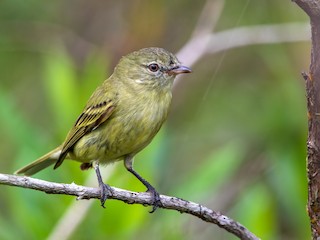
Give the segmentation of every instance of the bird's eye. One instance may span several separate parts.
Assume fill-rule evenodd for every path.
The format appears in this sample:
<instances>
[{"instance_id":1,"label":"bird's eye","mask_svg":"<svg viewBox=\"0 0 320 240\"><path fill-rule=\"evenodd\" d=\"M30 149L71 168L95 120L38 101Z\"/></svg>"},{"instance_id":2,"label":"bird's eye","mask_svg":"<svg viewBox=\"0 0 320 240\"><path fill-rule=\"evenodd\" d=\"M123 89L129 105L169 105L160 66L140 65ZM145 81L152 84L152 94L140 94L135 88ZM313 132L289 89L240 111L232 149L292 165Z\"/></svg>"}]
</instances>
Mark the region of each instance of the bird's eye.
<instances>
[{"instance_id":1,"label":"bird's eye","mask_svg":"<svg viewBox=\"0 0 320 240\"><path fill-rule=\"evenodd\" d=\"M148 64L148 69L153 72L157 72L159 69L160 68L158 64L154 63L153 63L149 65Z\"/></svg>"}]
</instances>

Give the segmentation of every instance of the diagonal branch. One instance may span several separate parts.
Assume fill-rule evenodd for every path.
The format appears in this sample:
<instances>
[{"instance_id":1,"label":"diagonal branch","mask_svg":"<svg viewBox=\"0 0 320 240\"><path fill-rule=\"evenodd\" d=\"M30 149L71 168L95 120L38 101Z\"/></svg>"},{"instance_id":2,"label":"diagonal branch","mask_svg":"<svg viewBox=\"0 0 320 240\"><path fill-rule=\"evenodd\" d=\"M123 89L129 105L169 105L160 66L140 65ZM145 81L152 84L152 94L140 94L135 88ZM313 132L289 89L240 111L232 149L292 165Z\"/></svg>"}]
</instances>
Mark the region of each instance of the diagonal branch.
<instances>
[{"instance_id":1,"label":"diagonal branch","mask_svg":"<svg viewBox=\"0 0 320 240\"><path fill-rule=\"evenodd\" d=\"M199 204L181 199L176 197L161 195L161 201L163 206L160 208L175 210L183 213L187 213L195 216L207 222L215 224L233 234L241 239L248 240L255 240L259 239L242 225L228 217ZM100 190L97 188L86 187L77 185L73 183L71 184L65 184L50 182L33 178L4 174L0 174L0 184L32 189L44 192L50 194L60 194L77 196L77 199L89 199L93 198L100 199ZM151 198L148 193L142 193L132 192L118 188L112 187L113 193L109 198L119 200L129 204L133 204L152 205Z\"/></svg>"}]
</instances>

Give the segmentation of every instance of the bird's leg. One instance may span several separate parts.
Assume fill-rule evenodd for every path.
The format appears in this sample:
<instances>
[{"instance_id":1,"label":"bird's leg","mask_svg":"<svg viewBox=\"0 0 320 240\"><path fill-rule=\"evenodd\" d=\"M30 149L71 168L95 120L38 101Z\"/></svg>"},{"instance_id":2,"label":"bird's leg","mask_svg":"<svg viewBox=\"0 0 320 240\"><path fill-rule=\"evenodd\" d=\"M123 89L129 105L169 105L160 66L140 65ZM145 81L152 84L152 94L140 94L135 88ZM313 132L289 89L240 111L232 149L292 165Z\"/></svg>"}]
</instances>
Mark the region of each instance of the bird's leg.
<instances>
[{"instance_id":1,"label":"bird's leg","mask_svg":"<svg viewBox=\"0 0 320 240\"><path fill-rule=\"evenodd\" d=\"M133 168L133 157L131 156L126 156L124 160L124 164L127 170L130 172L144 184L147 188L147 192L150 192L152 197L152 204L153 206L152 211L149 212L152 213L159 207L162 206L159 193L156 191L154 187L137 173Z\"/></svg>"},{"instance_id":2,"label":"bird's leg","mask_svg":"<svg viewBox=\"0 0 320 240\"><path fill-rule=\"evenodd\" d=\"M112 195L112 191L111 187L103 182L99 168L99 164L96 160L93 164L97 177L100 189L101 195L100 199L102 208L103 207L104 209L105 207L104 205L109 195Z\"/></svg>"}]
</instances>

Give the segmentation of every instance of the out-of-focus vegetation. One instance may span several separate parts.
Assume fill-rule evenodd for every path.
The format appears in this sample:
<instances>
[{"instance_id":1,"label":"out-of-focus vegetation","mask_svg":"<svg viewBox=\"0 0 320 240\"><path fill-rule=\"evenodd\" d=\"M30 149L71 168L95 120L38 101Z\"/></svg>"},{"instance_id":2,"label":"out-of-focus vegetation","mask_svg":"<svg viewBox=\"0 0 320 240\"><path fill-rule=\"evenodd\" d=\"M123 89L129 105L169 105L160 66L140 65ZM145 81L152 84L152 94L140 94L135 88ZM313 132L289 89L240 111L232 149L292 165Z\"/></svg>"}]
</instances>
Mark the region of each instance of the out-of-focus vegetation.
<instances>
[{"instance_id":1,"label":"out-of-focus vegetation","mask_svg":"<svg viewBox=\"0 0 320 240\"><path fill-rule=\"evenodd\" d=\"M308 42L249 46L213 55L206 55L193 67L193 73L183 78L175 88L172 110L169 119L152 144L136 157L135 168L162 193L202 203L239 221L262 239L308 239L310 235L306 211L307 185L305 167L307 123L306 118L304 84L299 72L308 68L310 47ZM71 1L40 1L2 0L0 4L0 165L2 173L10 173L40 156L61 143L93 90L101 82L112 73L113 68L121 56L139 48L151 46L163 47L173 52L177 52L189 38L206 1L147 1L143 0L125 1ZM110 200L106 203L107 209L102 209L98 201L91 200L90 208L84 216L77 212L73 212L73 219L80 219L80 223L71 234L70 239L236 239L232 235L213 225L205 223L193 217L173 211L159 210L150 215L147 208ZM74 197L49 195L31 190L0 186L0 239L44 239L53 234L57 225L71 205L78 205ZM290 22L307 22L307 18L299 8L290 1L267 0L253 1L238 1L226 0L223 11L215 30L218 31L240 26ZM58 182L84 184L93 171L81 172L77 163L66 161L59 170L46 169L34 177ZM145 190L137 180L123 168L122 163L117 163L107 178L110 185L137 191ZM73 221L69 221L65 228L69 229Z\"/></svg>"}]
</instances>

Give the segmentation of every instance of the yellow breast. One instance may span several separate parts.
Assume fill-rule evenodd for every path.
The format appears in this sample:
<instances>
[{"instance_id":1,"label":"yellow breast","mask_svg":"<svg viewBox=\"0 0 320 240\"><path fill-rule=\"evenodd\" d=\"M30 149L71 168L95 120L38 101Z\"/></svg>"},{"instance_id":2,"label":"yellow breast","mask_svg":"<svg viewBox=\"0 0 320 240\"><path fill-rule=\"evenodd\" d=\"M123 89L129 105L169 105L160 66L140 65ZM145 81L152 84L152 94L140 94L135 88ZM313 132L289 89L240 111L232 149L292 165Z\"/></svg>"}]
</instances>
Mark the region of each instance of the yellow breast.
<instances>
[{"instance_id":1,"label":"yellow breast","mask_svg":"<svg viewBox=\"0 0 320 240\"><path fill-rule=\"evenodd\" d=\"M137 95L133 96L129 94L123 96L119 96L119 101L113 114L106 122L90 133L81 138L75 145L72 156L76 160L83 162L89 162L94 160L98 160L103 163L106 163L122 159L124 156L129 154L134 155L148 145L156 134L167 117L171 101L171 91L161 94L155 91L153 92L150 91L141 95Z\"/></svg>"}]
</instances>

